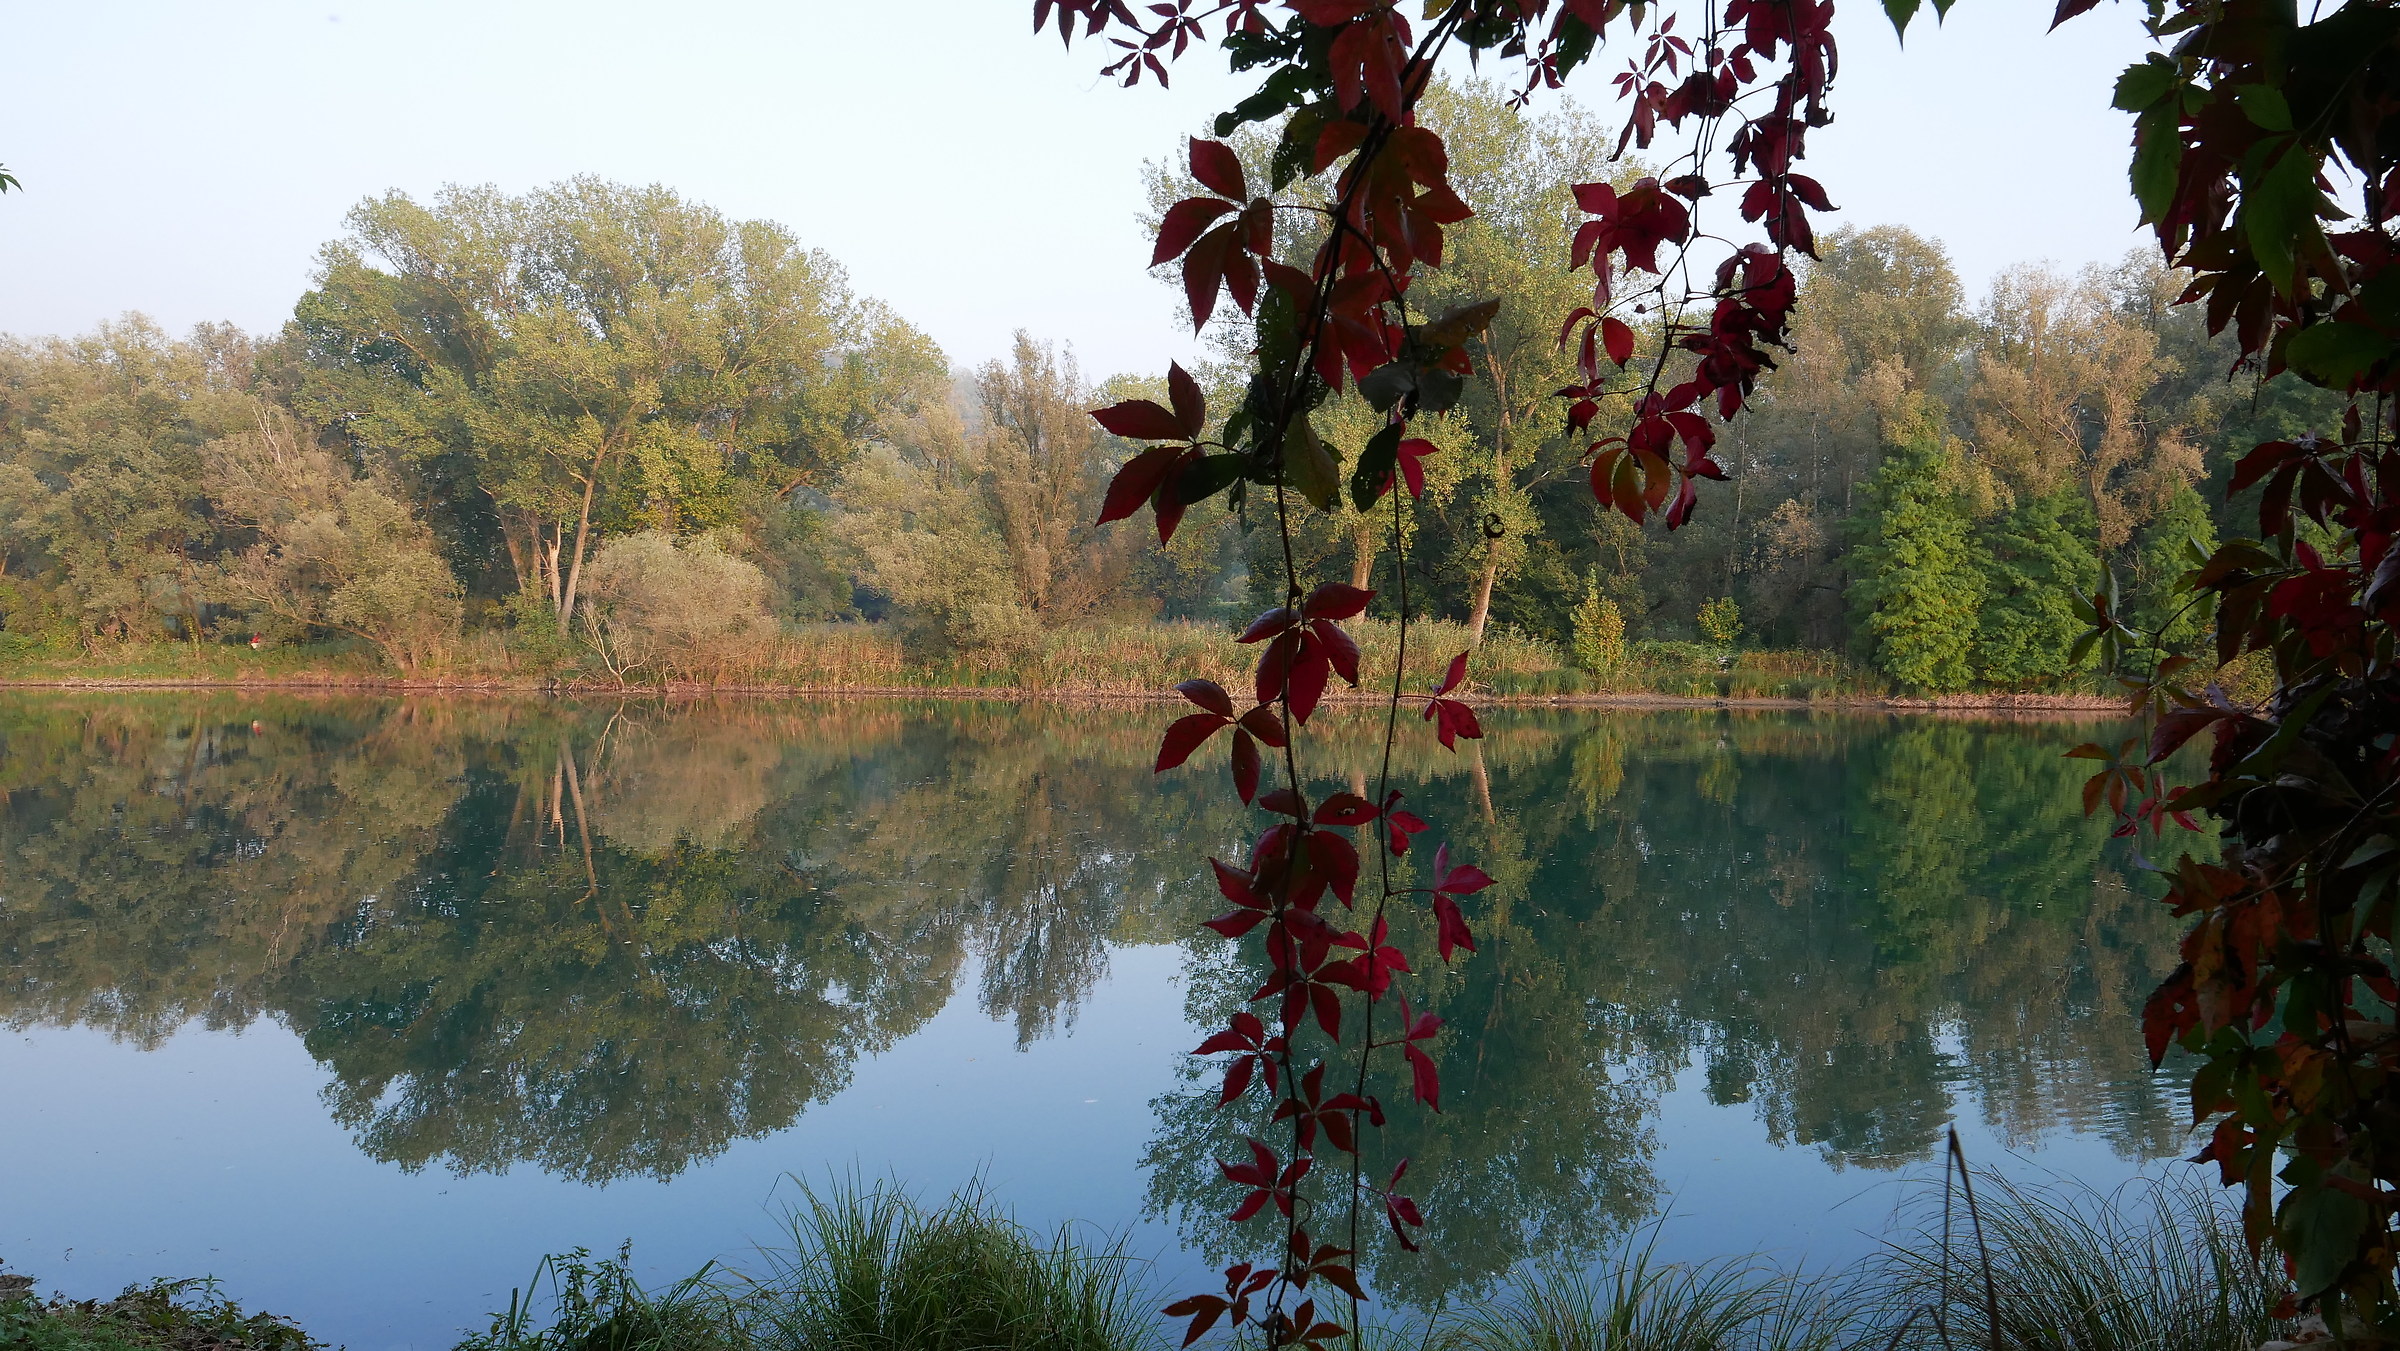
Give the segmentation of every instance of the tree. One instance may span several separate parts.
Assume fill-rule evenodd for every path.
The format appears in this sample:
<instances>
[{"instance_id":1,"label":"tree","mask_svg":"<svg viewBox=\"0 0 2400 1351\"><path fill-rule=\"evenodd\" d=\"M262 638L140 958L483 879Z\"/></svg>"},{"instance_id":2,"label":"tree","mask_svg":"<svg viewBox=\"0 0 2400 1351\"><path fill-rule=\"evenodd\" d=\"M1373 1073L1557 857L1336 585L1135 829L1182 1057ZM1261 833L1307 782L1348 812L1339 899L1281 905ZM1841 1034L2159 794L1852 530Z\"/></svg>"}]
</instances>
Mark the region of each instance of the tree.
<instances>
[{"instance_id":1,"label":"tree","mask_svg":"<svg viewBox=\"0 0 2400 1351\"><path fill-rule=\"evenodd\" d=\"M2030 499L1975 531L1974 552L1980 568L1982 601L1974 647L1974 672L1989 684L2020 687L2056 682L2086 668L2072 650L2085 625L2076 612L2075 599L2092 594L2100 584L2101 564L2093 546L2090 505L2069 486L2045 498Z\"/></svg>"},{"instance_id":2,"label":"tree","mask_svg":"<svg viewBox=\"0 0 2400 1351\"><path fill-rule=\"evenodd\" d=\"M1984 583L1975 554L1969 518L1959 499L1957 452L1921 402L1890 428L1882 463L1866 486L1870 506L1853 557L1854 576L1849 595L1874 664L1905 686L1939 692L1964 688L1970 680Z\"/></svg>"},{"instance_id":3,"label":"tree","mask_svg":"<svg viewBox=\"0 0 2400 1351\"><path fill-rule=\"evenodd\" d=\"M306 442L288 416L259 405L256 430L213 441L203 450L203 480L226 520L254 532L257 542L224 562L222 587L226 598L253 612L301 629L328 628L365 638L403 672L413 672L455 640L461 612L459 587L428 530L392 492L337 465L326 451Z\"/></svg>"},{"instance_id":4,"label":"tree","mask_svg":"<svg viewBox=\"0 0 2400 1351\"><path fill-rule=\"evenodd\" d=\"M37 592L11 608L72 614L72 628L84 641L175 636L197 641L210 620L213 562L223 543L201 489L200 448L206 441L250 425L251 350L247 337L227 327L201 326L187 340L172 340L147 319L133 314L80 339L0 345L0 505L13 524L0 540L0 573L23 579L19 586Z\"/></svg>"},{"instance_id":5,"label":"tree","mask_svg":"<svg viewBox=\"0 0 2400 1351\"><path fill-rule=\"evenodd\" d=\"M323 251L319 287L302 300L293 328L303 414L342 433L364 453L395 457L442 507L444 542L469 576L484 576L502 551L513 588L543 600L564 635L576 612L584 566L599 534L645 528L687 530L736 525L772 535L765 523L801 488L824 490L892 412L921 398L941 366L930 344L874 303L853 298L837 265L768 222L735 222L660 187L633 189L584 177L516 198L489 188L450 188L428 206L397 192L361 204L349 217L351 236Z\"/></svg>"},{"instance_id":6,"label":"tree","mask_svg":"<svg viewBox=\"0 0 2400 1351\"><path fill-rule=\"evenodd\" d=\"M1140 550L1138 541L1094 527L1105 485L1122 452L1083 412L1092 397L1073 361L1020 332L1009 363L989 362L973 377L974 429L951 407L929 407L890 428L886 444L861 457L835 488L842 534L861 561L860 579L951 650L987 654L1019 650L1046 629L1147 607L1128 587Z\"/></svg>"}]
</instances>

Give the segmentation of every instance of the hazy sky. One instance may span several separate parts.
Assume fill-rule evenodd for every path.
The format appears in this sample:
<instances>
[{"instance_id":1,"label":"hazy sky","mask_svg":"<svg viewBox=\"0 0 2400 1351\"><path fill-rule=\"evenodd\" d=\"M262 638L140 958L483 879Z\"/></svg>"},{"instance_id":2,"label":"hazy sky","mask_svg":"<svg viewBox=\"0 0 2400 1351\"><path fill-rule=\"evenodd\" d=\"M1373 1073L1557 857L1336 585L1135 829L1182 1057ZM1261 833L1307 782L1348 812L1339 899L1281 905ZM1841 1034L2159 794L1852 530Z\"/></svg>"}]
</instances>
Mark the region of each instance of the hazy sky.
<instances>
[{"instance_id":1,"label":"hazy sky","mask_svg":"<svg viewBox=\"0 0 2400 1351\"><path fill-rule=\"evenodd\" d=\"M9 79L0 83L0 158L27 186L0 199L0 332L78 332L120 311L143 310L173 329L216 318L264 331L280 324L349 205L394 186L423 196L454 180L521 190L577 173L668 185L736 216L774 218L844 262L858 290L884 298L966 363L999 354L1015 328L1074 343L1088 372L1151 371L1188 350L1168 290L1143 274L1149 246L1137 224L1143 160L1168 154L1240 89L1204 51L1179 65L1173 90L1123 90L1094 79L1104 52L1031 35L1029 0L687 0L674 6L590 0L414 0L409 4L88 2L12 8ZM2112 262L2138 242L2124 175L2129 120L2106 107L2113 76L2144 44L2132 9L2112 4L2045 38L2048 0L1964 0L1941 29L1921 18L1903 55L1875 3L1844 0L1837 124L1812 136L1812 170L1842 209L1832 223L1904 223L1946 241L1972 294L1998 269L2019 261ZM1604 68L1578 81L1586 104L1610 114ZM901 11L929 16L904 34L889 23Z\"/></svg>"}]
</instances>

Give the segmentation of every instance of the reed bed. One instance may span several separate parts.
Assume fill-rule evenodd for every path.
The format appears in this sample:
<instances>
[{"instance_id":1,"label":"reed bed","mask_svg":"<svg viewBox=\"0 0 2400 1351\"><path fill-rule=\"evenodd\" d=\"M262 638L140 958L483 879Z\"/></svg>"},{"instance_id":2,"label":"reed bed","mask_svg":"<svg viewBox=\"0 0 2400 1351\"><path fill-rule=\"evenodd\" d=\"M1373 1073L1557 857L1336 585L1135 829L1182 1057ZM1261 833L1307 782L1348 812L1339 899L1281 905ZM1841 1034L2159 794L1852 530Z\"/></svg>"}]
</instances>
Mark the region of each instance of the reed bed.
<instances>
[{"instance_id":1,"label":"reed bed","mask_svg":"<svg viewBox=\"0 0 2400 1351\"><path fill-rule=\"evenodd\" d=\"M2112 1195L2064 1185L2034 1189L1978 1172L1976 1211L1956 1205L1944 1224L1941 1191L1927 1192L1883 1252L1843 1272L1803 1272L1751 1257L1678 1264L1658 1260L1654 1226L1600 1266L1529 1272L1504 1291L1417 1318L1371 1317L1360 1351L2251 1351L2289 1330L2270 1314L2285 1289L2274 1254L2252 1257L2222 1196L2195 1179L2146 1182ZM461 1351L1161 1351L1179 1329L1162 1328L1146 1265L1112 1240L1089 1246L1019 1227L975 1189L930 1209L895 1188L849 1182L803 1194L789 1216L790 1240L750 1277L707 1271L660 1292L645 1292L625 1277L623 1261L594 1264L578 1252L545 1265L555 1313L537 1327L523 1299Z\"/></svg>"}]
</instances>

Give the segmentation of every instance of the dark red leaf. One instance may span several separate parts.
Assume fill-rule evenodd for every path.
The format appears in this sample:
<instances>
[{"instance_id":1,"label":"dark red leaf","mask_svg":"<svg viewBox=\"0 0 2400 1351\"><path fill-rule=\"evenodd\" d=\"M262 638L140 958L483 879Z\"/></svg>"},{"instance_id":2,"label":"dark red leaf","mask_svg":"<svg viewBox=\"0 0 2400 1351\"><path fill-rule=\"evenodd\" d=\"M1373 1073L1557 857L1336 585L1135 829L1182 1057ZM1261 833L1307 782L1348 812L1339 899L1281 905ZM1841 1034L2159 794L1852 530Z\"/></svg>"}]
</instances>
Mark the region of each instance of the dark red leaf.
<instances>
[{"instance_id":1,"label":"dark red leaf","mask_svg":"<svg viewBox=\"0 0 2400 1351\"><path fill-rule=\"evenodd\" d=\"M1361 652L1357 643L1341 627L1330 620L1320 619L1312 622L1311 630L1336 673L1354 688L1359 682Z\"/></svg>"},{"instance_id":2,"label":"dark red leaf","mask_svg":"<svg viewBox=\"0 0 2400 1351\"><path fill-rule=\"evenodd\" d=\"M1248 198L1245 175L1236 152L1226 143L1193 137L1190 142L1189 163L1193 177L1210 190L1237 201Z\"/></svg>"},{"instance_id":3,"label":"dark red leaf","mask_svg":"<svg viewBox=\"0 0 2400 1351\"><path fill-rule=\"evenodd\" d=\"M1318 705L1331 675L1332 664L1320 643L1313 641L1313 634L1310 640L1304 642L1289 671L1288 700L1294 721L1304 723Z\"/></svg>"},{"instance_id":4,"label":"dark red leaf","mask_svg":"<svg viewBox=\"0 0 2400 1351\"><path fill-rule=\"evenodd\" d=\"M1360 868L1360 860L1356 849L1347 838L1325 831L1315 831L1308 835L1308 848L1314 869L1324 877L1334 894L1346 905L1353 903L1355 886Z\"/></svg>"},{"instance_id":5,"label":"dark red leaf","mask_svg":"<svg viewBox=\"0 0 2400 1351\"><path fill-rule=\"evenodd\" d=\"M1350 827L1363 824L1374 819L1376 813L1372 804L1356 794L1341 790L1330 796L1319 805L1312 818L1314 824Z\"/></svg>"},{"instance_id":6,"label":"dark red leaf","mask_svg":"<svg viewBox=\"0 0 2400 1351\"><path fill-rule=\"evenodd\" d=\"M1179 719L1169 727L1163 739L1153 772L1160 772L1182 765L1196 749L1222 728L1230 725L1230 719L1207 713L1196 713Z\"/></svg>"},{"instance_id":7,"label":"dark red leaf","mask_svg":"<svg viewBox=\"0 0 2400 1351\"><path fill-rule=\"evenodd\" d=\"M1288 787L1274 789L1258 799L1257 805L1263 809L1298 819L1306 814L1308 808L1297 792Z\"/></svg>"},{"instance_id":8,"label":"dark red leaf","mask_svg":"<svg viewBox=\"0 0 2400 1351\"><path fill-rule=\"evenodd\" d=\"M1236 638L1237 643L1255 643L1283 632L1299 622L1299 615L1287 607L1279 607L1265 612L1258 616L1243 633Z\"/></svg>"},{"instance_id":9,"label":"dark red leaf","mask_svg":"<svg viewBox=\"0 0 2400 1351\"><path fill-rule=\"evenodd\" d=\"M1222 687L1211 680L1196 678L1179 683L1175 689L1194 705L1230 721L1234 718L1232 701Z\"/></svg>"},{"instance_id":10,"label":"dark red leaf","mask_svg":"<svg viewBox=\"0 0 2400 1351\"><path fill-rule=\"evenodd\" d=\"M1090 415L1111 433L1133 440L1161 441L1187 439L1176 417L1165 408L1150 400L1128 400L1094 412ZM1115 519L1104 515L1102 520ZM1148 497L1146 490L1141 496Z\"/></svg>"},{"instance_id":11,"label":"dark red leaf","mask_svg":"<svg viewBox=\"0 0 2400 1351\"><path fill-rule=\"evenodd\" d=\"M1302 614L1311 619L1337 620L1352 617L1362 612L1375 593L1372 591L1339 583L1328 583L1318 588L1307 597L1301 608Z\"/></svg>"},{"instance_id":12,"label":"dark red leaf","mask_svg":"<svg viewBox=\"0 0 2400 1351\"><path fill-rule=\"evenodd\" d=\"M1206 428L1206 403L1194 379L1177 363L1171 363L1168 379L1173 416L1184 440L1197 440Z\"/></svg>"},{"instance_id":13,"label":"dark red leaf","mask_svg":"<svg viewBox=\"0 0 2400 1351\"><path fill-rule=\"evenodd\" d=\"M1183 255L1209 226L1220 217L1237 209L1235 203L1216 199L1196 197L1177 202L1170 207L1163 218L1151 265L1156 267Z\"/></svg>"},{"instance_id":14,"label":"dark red leaf","mask_svg":"<svg viewBox=\"0 0 2400 1351\"><path fill-rule=\"evenodd\" d=\"M1125 464L1114 477L1104 499L1103 510L1096 524L1103 524L1131 516L1144 502L1149 501L1176 461L1184 452L1182 446L1156 446L1141 453Z\"/></svg>"},{"instance_id":15,"label":"dark red leaf","mask_svg":"<svg viewBox=\"0 0 2400 1351\"><path fill-rule=\"evenodd\" d=\"M1250 803L1256 794L1261 768L1260 756L1255 739L1248 732L1237 725L1234 733L1230 764L1231 773L1240 799L1246 804Z\"/></svg>"},{"instance_id":16,"label":"dark red leaf","mask_svg":"<svg viewBox=\"0 0 2400 1351\"><path fill-rule=\"evenodd\" d=\"M1471 952L1476 950L1474 939L1461 911L1450 895L1437 892L1433 902L1433 909L1437 920L1438 946L1442 960L1449 962L1455 949L1462 948Z\"/></svg>"},{"instance_id":17,"label":"dark red leaf","mask_svg":"<svg viewBox=\"0 0 2400 1351\"><path fill-rule=\"evenodd\" d=\"M1624 367L1631 361L1635 345L1635 335L1629 325L1613 317L1607 317L1600 321L1602 342L1609 357L1617 366Z\"/></svg>"},{"instance_id":18,"label":"dark red leaf","mask_svg":"<svg viewBox=\"0 0 2400 1351\"><path fill-rule=\"evenodd\" d=\"M1469 653L1460 652L1451 662L1442 681L1434 693L1438 695L1446 695L1460 684L1464 677Z\"/></svg>"}]
</instances>

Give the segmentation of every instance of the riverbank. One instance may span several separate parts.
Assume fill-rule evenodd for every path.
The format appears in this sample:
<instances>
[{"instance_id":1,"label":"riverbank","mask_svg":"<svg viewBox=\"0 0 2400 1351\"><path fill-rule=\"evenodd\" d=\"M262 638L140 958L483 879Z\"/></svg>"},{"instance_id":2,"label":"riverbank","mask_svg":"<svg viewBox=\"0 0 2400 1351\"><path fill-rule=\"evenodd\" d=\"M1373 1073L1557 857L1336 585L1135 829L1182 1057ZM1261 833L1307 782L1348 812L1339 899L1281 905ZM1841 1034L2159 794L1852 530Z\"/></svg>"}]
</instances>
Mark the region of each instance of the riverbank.
<instances>
[{"instance_id":1,"label":"riverbank","mask_svg":"<svg viewBox=\"0 0 2400 1351\"><path fill-rule=\"evenodd\" d=\"M1656 1260L1652 1227L1599 1264L1527 1272L1486 1297L1416 1315L1368 1304L1362 1346L1430 1351L1552 1351L1561 1347L1699 1348L1703 1351L1926 1351L2000 1345L2031 1351L2246 1351L2296 1331L2272 1313L2286 1289L2274 1253L2252 1256L2222 1195L2196 1179L2156 1181L2109 1196L2067 1184L2032 1190L1987 1173L1979 1178L1973 1245L1965 1243L1932 1190L1879 1254L1849 1270L1814 1272L1743 1254L1690 1264ZM630 1275L629 1246L610 1259L579 1250L545 1259L484 1332L466 1334L454 1351L1162 1351L1183 1333L1187 1318L1163 1319L1148 1264L1120 1243L1030 1232L975 1192L930 1207L884 1184L803 1192L788 1220L788 1246L761 1250L755 1271L708 1269L666 1287L645 1288ZM324 1345L287 1320L241 1311L208 1280L154 1283L106 1301L40 1300L24 1276L0 1276L0 1349L35 1351L323 1351ZM1349 1302L1327 1289L1319 1306L1347 1322Z\"/></svg>"},{"instance_id":2,"label":"riverbank","mask_svg":"<svg viewBox=\"0 0 2400 1351\"><path fill-rule=\"evenodd\" d=\"M125 644L90 653L20 655L0 662L0 688L141 689L214 688L621 696L919 697L1012 700L1174 700L1173 685L1198 676L1237 690L1249 683L1255 653L1210 626L1151 624L1053 633L1025 650L970 658L925 656L881 625L827 625L796 631L761 650L752 662L702 679L660 679L593 668L572 652L526 652L496 641L470 645L417 672L394 672L363 647L341 645L251 648L231 645ZM2094 689L2046 693L1995 691L1914 697L1894 690L1873 673L1831 652L1720 648L1684 643L1636 643L1619 670L1598 674L1573 668L1551 644L1506 632L1492 633L1478 646L1459 624L1423 623L1409 629L1405 690L1432 688L1453 654L1471 649L1470 691L1485 702L1544 706L1820 708L2099 717L2120 715L2123 699ZM1356 625L1362 653L1359 689L1334 682L1328 701L1377 701L1387 686L1398 635L1389 624Z\"/></svg>"}]
</instances>

